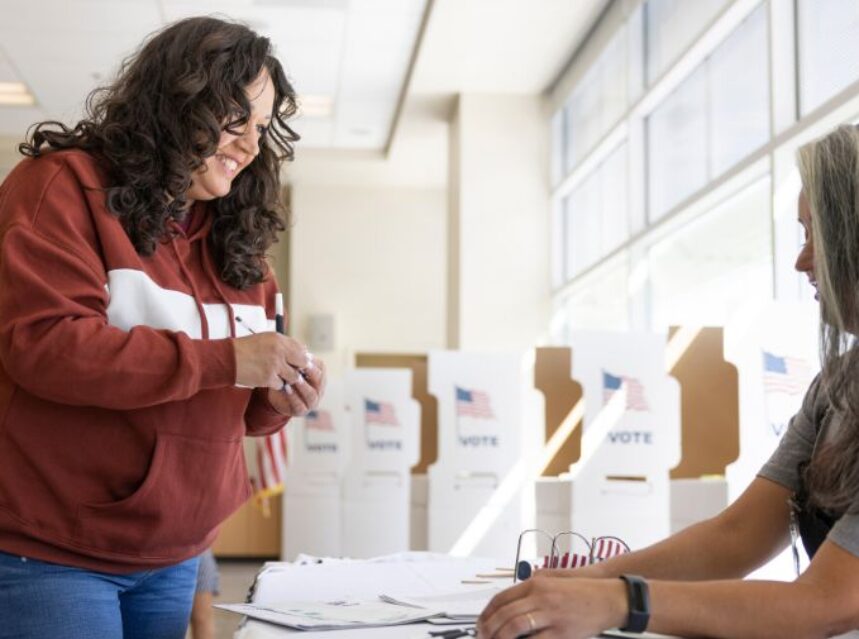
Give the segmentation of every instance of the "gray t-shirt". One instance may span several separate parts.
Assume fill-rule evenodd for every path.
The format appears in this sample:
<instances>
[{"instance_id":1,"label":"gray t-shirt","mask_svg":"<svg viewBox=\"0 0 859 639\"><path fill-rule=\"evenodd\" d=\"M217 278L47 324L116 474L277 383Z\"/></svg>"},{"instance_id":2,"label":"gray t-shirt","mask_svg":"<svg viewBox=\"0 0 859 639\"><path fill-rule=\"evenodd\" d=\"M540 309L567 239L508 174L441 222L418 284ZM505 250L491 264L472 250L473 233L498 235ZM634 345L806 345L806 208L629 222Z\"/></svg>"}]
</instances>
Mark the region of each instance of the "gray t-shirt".
<instances>
[{"instance_id":1,"label":"gray t-shirt","mask_svg":"<svg viewBox=\"0 0 859 639\"><path fill-rule=\"evenodd\" d=\"M819 375L812 383L805 396L799 412L791 419L788 429L774 453L761 469L757 476L774 481L794 492L799 489L799 464L810 460L818 434L824 437L838 431L838 419L831 417L832 413L827 411L828 402L825 393L820 390ZM854 555L859 556L859 512L852 514L846 514L837 520L826 538ZM832 419L831 424L824 424L827 419Z\"/></svg>"}]
</instances>

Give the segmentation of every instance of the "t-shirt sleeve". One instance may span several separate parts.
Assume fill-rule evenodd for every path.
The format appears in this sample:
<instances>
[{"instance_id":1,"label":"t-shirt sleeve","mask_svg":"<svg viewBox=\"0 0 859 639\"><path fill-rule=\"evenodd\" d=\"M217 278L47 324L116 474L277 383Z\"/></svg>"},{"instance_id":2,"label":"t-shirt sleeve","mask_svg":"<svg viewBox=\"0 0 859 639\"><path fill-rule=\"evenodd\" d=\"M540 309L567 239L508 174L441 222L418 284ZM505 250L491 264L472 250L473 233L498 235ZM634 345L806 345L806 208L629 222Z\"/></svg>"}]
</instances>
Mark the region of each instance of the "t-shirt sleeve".
<instances>
[{"instance_id":1,"label":"t-shirt sleeve","mask_svg":"<svg viewBox=\"0 0 859 639\"><path fill-rule=\"evenodd\" d=\"M819 375L811 384L803 400L801 408L790 421L787 431L775 451L759 472L758 476L771 480L795 492L799 489L798 467L800 463L809 460L813 452L816 435L815 421L819 418L821 396Z\"/></svg>"},{"instance_id":2,"label":"t-shirt sleeve","mask_svg":"<svg viewBox=\"0 0 859 639\"><path fill-rule=\"evenodd\" d=\"M859 513L847 513L838 520L828 534L827 539L835 543L842 548L854 555L859 556Z\"/></svg>"},{"instance_id":3,"label":"t-shirt sleeve","mask_svg":"<svg viewBox=\"0 0 859 639\"><path fill-rule=\"evenodd\" d=\"M799 490L798 466L801 462L809 460L813 452L818 430L814 425L823 418L826 399L820 390L819 377L814 380L805 397L801 409L792 419L787 432L776 450L757 475L777 482L792 491ZM859 556L859 495L848 513L838 519L826 538L853 555Z\"/></svg>"}]
</instances>

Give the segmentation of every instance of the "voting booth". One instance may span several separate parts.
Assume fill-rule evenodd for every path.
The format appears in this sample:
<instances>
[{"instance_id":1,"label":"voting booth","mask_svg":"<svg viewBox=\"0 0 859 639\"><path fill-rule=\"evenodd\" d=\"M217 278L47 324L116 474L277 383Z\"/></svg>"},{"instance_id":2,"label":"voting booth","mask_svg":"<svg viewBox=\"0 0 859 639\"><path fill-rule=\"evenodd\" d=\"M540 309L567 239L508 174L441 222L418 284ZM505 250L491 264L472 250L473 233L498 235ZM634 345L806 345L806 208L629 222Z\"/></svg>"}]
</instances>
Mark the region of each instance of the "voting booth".
<instances>
[{"instance_id":1,"label":"voting booth","mask_svg":"<svg viewBox=\"0 0 859 639\"><path fill-rule=\"evenodd\" d=\"M339 556L343 553L342 530L342 478L349 455L351 424L346 405L344 382L340 379L330 378L319 406L305 417L292 419L287 426L289 459L284 486L282 557L289 562L301 553L323 556Z\"/></svg>"},{"instance_id":2,"label":"voting booth","mask_svg":"<svg viewBox=\"0 0 859 639\"><path fill-rule=\"evenodd\" d=\"M401 368L410 370L412 374L412 397L420 406L420 442L419 459L411 469L410 534L410 550L420 551L428 550L428 487L427 468L437 460L438 433L437 400L428 392L428 358L426 354L408 353L357 353L355 357L356 368Z\"/></svg>"},{"instance_id":3,"label":"voting booth","mask_svg":"<svg viewBox=\"0 0 859 639\"><path fill-rule=\"evenodd\" d=\"M419 458L420 407L412 397L412 372L400 369L357 369L346 373L346 403L349 411L350 453L343 480L342 551L345 556L364 558L407 550L410 544L410 510L411 484L410 470Z\"/></svg>"},{"instance_id":4,"label":"voting booth","mask_svg":"<svg viewBox=\"0 0 859 639\"><path fill-rule=\"evenodd\" d=\"M740 439L738 459L727 468L726 476L729 500L733 501L744 491L776 448L788 426L790 419L799 409L806 390L819 369L818 345L819 309L815 302L769 302L743 308L727 324L725 330L725 357L737 367L739 379ZM792 581L795 575L789 548L752 576Z\"/></svg>"},{"instance_id":5,"label":"voting booth","mask_svg":"<svg viewBox=\"0 0 859 639\"><path fill-rule=\"evenodd\" d=\"M670 330L665 348L665 368L680 384L681 428L681 455L679 463L670 471L670 533L674 532L721 512L727 504L727 489L724 475L726 465L737 459L739 425L736 368L723 358L723 330L719 327L675 327ZM537 385L546 397L546 430L547 440L566 421L579 419L582 396L581 386L571 379L573 351L568 347L538 348L536 379ZM569 528L571 523L572 483L566 470L579 459L581 452L581 424L577 423L571 430L567 440L536 486L538 528L554 533ZM548 552L544 542L539 549L541 554Z\"/></svg>"},{"instance_id":6,"label":"voting booth","mask_svg":"<svg viewBox=\"0 0 859 639\"><path fill-rule=\"evenodd\" d=\"M536 515L536 527L551 534L568 530L571 522L570 513L572 501L570 480L564 477L571 465L579 459L581 452L583 394L582 385L572 379L572 350L568 347L540 347L536 349L534 380L536 389L543 394L545 407L544 436L544 446L555 437L564 438L535 483ZM536 548L526 547L527 552L535 551L541 556L546 556L550 551L550 543L545 537L536 536Z\"/></svg>"},{"instance_id":7,"label":"voting booth","mask_svg":"<svg viewBox=\"0 0 859 639\"><path fill-rule=\"evenodd\" d=\"M542 440L543 400L533 384L534 351L494 353L433 351L429 353L429 389L438 401L438 461L429 467L428 542L431 551L490 557L513 557L519 532L534 524L533 486L525 477L524 464L535 455Z\"/></svg>"},{"instance_id":8,"label":"voting booth","mask_svg":"<svg viewBox=\"0 0 859 639\"><path fill-rule=\"evenodd\" d=\"M671 470L671 534L693 524L714 516L724 510L728 503L727 483L725 479L725 467L737 459L739 451L739 417L737 368L724 358L724 330L720 327L703 327L686 326L672 328L669 332L666 367L674 378L680 383L681 397L681 459L679 464Z\"/></svg>"},{"instance_id":9,"label":"voting booth","mask_svg":"<svg viewBox=\"0 0 859 639\"><path fill-rule=\"evenodd\" d=\"M613 535L622 539L634 550L668 536L670 515L669 472L680 460L680 385L665 372L666 336L662 334L622 333L579 331L572 334L572 375L584 388L584 418L580 458L571 468L571 528L587 536Z\"/></svg>"}]
</instances>

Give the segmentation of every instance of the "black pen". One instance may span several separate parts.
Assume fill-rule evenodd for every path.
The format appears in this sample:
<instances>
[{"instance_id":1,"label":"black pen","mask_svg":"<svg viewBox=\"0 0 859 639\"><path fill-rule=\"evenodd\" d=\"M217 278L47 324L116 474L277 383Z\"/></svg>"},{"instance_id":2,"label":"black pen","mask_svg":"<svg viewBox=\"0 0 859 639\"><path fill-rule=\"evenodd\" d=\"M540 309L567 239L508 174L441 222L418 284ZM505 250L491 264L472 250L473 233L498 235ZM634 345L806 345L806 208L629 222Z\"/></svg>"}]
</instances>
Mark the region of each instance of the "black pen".
<instances>
[{"instance_id":1,"label":"black pen","mask_svg":"<svg viewBox=\"0 0 859 639\"><path fill-rule=\"evenodd\" d=\"M275 294L275 331L280 334L285 334L284 315L284 306L282 293L279 292ZM302 378L306 379L306 375L304 369L298 368L298 371Z\"/></svg>"},{"instance_id":2,"label":"black pen","mask_svg":"<svg viewBox=\"0 0 859 639\"><path fill-rule=\"evenodd\" d=\"M285 334L283 294L279 292L275 296L275 331L280 334ZM306 374L304 369L298 367L298 371L302 378L306 379ZM308 352L308 365L312 356Z\"/></svg>"},{"instance_id":3,"label":"black pen","mask_svg":"<svg viewBox=\"0 0 859 639\"><path fill-rule=\"evenodd\" d=\"M277 333L284 334L285 330L284 323L284 317L283 294L278 292L275 296L275 329Z\"/></svg>"}]
</instances>

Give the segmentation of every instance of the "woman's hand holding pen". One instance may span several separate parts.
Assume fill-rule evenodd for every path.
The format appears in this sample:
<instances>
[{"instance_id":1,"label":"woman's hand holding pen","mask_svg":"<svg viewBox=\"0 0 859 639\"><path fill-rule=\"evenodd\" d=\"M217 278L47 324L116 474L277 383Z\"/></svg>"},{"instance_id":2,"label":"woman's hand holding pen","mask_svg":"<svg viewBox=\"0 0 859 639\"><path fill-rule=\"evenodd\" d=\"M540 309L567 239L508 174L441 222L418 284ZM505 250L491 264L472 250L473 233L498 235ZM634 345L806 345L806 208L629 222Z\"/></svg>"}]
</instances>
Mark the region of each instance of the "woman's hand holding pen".
<instances>
[{"instance_id":1,"label":"woman's hand holding pen","mask_svg":"<svg viewBox=\"0 0 859 639\"><path fill-rule=\"evenodd\" d=\"M292 338L276 333L264 332L233 340L236 359L236 383L244 386L269 388L269 399L275 409L286 415L302 416L317 406L325 384L325 364L309 354L303 344Z\"/></svg>"}]
</instances>

